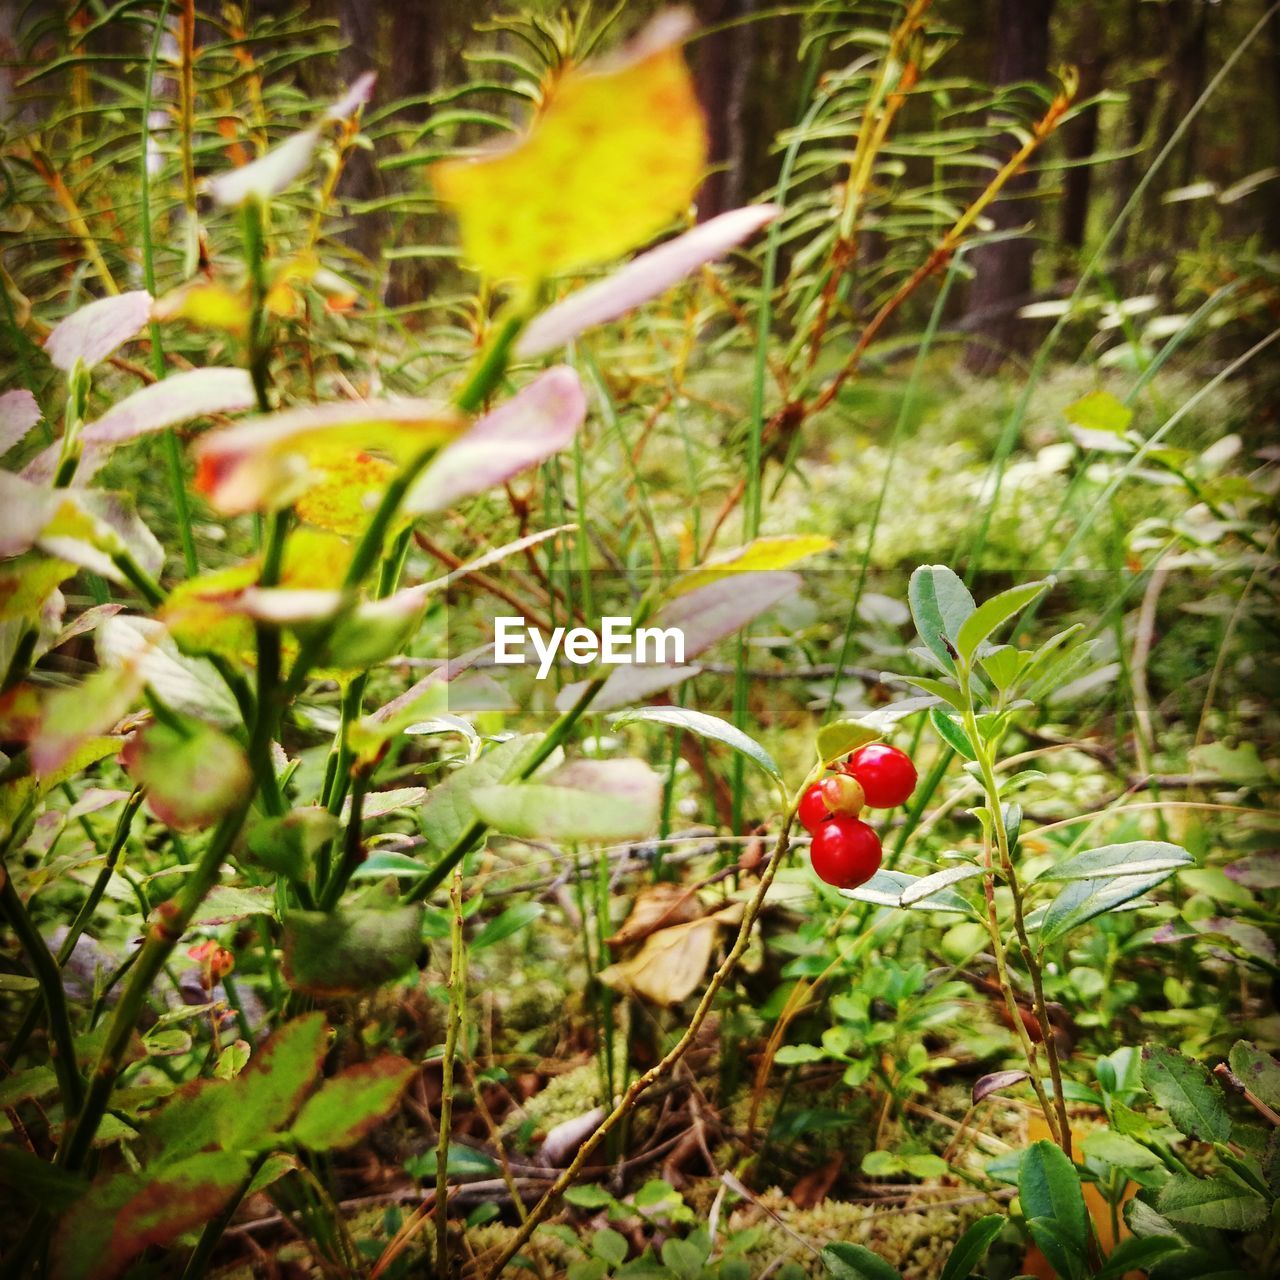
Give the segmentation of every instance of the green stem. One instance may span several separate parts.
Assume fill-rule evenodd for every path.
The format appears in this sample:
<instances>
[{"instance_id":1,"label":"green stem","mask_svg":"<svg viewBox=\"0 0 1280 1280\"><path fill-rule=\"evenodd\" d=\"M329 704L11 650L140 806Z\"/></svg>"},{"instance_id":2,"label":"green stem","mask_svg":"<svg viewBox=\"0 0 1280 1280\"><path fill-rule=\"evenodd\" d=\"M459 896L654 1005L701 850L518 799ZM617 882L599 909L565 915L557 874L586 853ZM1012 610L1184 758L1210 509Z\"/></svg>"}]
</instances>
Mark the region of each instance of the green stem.
<instances>
[{"instance_id":1,"label":"green stem","mask_svg":"<svg viewBox=\"0 0 1280 1280\"><path fill-rule=\"evenodd\" d=\"M1022 891L1012 860L1000 791L990 748L979 732L968 664L962 662L958 668L965 700L964 721L969 740L975 751L995 837L1000 868L1011 892L1014 924L1023 961L1032 984L1034 1008L1054 1090L1052 1110L1044 1091L1037 1064L1038 1053L1023 1024L1008 974L1006 953L994 913L994 877L989 867L986 878L990 925L1002 987L1017 1031L1021 1033L1033 1086L1049 1127L1068 1158L1072 1156L1072 1140L1053 1025L1048 1018L1041 967L1031 947L1026 928Z\"/></svg>"},{"instance_id":2,"label":"green stem","mask_svg":"<svg viewBox=\"0 0 1280 1280\"><path fill-rule=\"evenodd\" d=\"M80 1169L89 1153L123 1063L125 1051L152 986L205 897L216 883L221 865L231 851L248 811L247 802L228 814L214 830L205 849L176 896L158 908L109 1025L90 1081L88 1092L75 1120L69 1125L57 1153L56 1164L74 1171Z\"/></svg>"},{"instance_id":3,"label":"green stem","mask_svg":"<svg viewBox=\"0 0 1280 1280\"><path fill-rule=\"evenodd\" d=\"M196 1280L205 1274L214 1250L229 1225L243 1198L270 1154L265 1152L253 1158L248 1174L219 1214L206 1224L181 1274L180 1280Z\"/></svg>"},{"instance_id":4,"label":"green stem","mask_svg":"<svg viewBox=\"0 0 1280 1280\"><path fill-rule=\"evenodd\" d=\"M356 772L351 794L351 810L344 834L342 859L325 884L319 896L320 910L331 911L336 906L352 875L364 858L362 835L363 813L364 802L371 780L369 769L361 769Z\"/></svg>"},{"instance_id":5,"label":"green stem","mask_svg":"<svg viewBox=\"0 0 1280 1280\"><path fill-rule=\"evenodd\" d=\"M452 910L450 927L451 955L449 981L449 1010L442 1066L441 1097L437 1151L435 1218L437 1275L443 1280L450 1276L448 1228L448 1158L454 1089L454 1069L465 1003L466 959L462 906L462 875L459 867L453 877L450 896Z\"/></svg>"},{"instance_id":6,"label":"green stem","mask_svg":"<svg viewBox=\"0 0 1280 1280\"><path fill-rule=\"evenodd\" d=\"M144 798L141 789L135 789L126 800L114 830L111 842L104 854L104 865L96 878L88 896L75 917L55 956L55 962L59 970L67 963L79 938L87 926L104 894L129 835L133 820ZM7 1051L10 1061L16 1061L39 1020L40 1001L32 1001Z\"/></svg>"},{"instance_id":7,"label":"green stem","mask_svg":"<svg viewBox=\"0 0 1280 1280\"><path fill-rule=\"evenodd\" d=\"M84 1084L77 1067L70 1018L58 965L29 916L5 866L0 866L0 904L25 952L41 988L54 1048L53 1062L64 1110L69 1114L79 1109L84 1098Z\"/></svg>"},{"instance_id":8,"label":"green stem","mask_svg":"<svg viewBox=\"0 0 1280 1280\"><path fill-rule=\"evenodd\" d=\"M530 777L566 739L572 728L585 712L607 680L606 675L598 675L590 680L575 703L560 716L521 767L506 782L522 781ZM405 904L425 900L461 860L482 838L488 826L477 818L469 824L431 870L408 888L401 899Z\"/></svg>"}]
</instances>

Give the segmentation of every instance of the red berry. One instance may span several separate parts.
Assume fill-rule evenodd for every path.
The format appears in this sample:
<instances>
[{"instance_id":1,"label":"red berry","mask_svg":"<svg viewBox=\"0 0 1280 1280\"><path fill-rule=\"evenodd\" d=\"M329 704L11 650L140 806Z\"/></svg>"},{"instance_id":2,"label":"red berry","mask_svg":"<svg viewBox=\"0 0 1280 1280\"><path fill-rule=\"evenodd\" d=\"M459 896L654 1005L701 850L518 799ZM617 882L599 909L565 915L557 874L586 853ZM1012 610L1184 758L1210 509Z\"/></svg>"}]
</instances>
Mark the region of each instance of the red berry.
<instances>
[{"instance_id":1,"label":"red berry","mask_svg":"<svg viewBox=\"0 0 1280 1280\"><path fill-rule=\"evenodd\" d=\"M848 773L837 773L823 779L820 785L827 808L831 813L857 817L865 805L865 798L863 790L859 782Z\"/></svg>"},{"instance_id":2,"label":"red berry","mask_svg":"<svg viewBox=\"0 0 1280 1280\"><path fill-rule=\"evenodd\" d=\"M806 790L797 808L797 816L802 825L811 833L815 832L831 815L823 795L821 784L815 784Z\"/></svg>"},{"instance_id":3,"label":"red berry","mask_svg":"<svg viewBox=\"0 0 1280 1280\"><path fill-rule=\"evenodd\" d=\"M874 829L860 820L843 815L836 815L828 822L822 824L813 836L810 853L813 869L820 879L838 888L849 889L864 883L872 877L880 866L882 849L880 840Z\"/></svg>"},{"instance_id":4,"label":"red berry","mask_svg":"<svg viewBox=\"0 0 1280 1280\"><path fill-rule=\"evenodd\" d=\"M862 785L867 805L874 808L893 808L905 803L914 790L917 782L917 772L910 758L898 748L878 743L872 743L858 749L847 760L844 769Z\"/></svg>"}]
</instances>

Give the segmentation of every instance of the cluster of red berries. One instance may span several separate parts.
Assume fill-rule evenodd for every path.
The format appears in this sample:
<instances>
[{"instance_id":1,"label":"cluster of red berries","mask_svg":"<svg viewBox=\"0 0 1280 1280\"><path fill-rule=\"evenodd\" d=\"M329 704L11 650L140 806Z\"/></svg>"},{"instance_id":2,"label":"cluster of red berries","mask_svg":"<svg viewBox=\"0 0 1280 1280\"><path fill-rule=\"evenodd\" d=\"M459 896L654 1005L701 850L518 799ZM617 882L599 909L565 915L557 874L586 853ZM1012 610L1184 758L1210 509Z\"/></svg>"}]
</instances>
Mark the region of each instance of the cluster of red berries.
<instances>
[{"instance_id":1,"label":"cluster of red berries","mask_svg":"<svg viewBox=\"0 0 1280 1280\"><path fill-rule=\"evenodd\" d=\"M882 849L880 840L874 829L857 817L863 808L893 808L905 803L915 789L918 774L911 760L902 750L874 742L856 750L837 771L809 788L800 801L796 815L812 836L810 855L814 871L823 881L841 889L855 888L870 879L880 867Z\"/></svg>"}]
</instances>

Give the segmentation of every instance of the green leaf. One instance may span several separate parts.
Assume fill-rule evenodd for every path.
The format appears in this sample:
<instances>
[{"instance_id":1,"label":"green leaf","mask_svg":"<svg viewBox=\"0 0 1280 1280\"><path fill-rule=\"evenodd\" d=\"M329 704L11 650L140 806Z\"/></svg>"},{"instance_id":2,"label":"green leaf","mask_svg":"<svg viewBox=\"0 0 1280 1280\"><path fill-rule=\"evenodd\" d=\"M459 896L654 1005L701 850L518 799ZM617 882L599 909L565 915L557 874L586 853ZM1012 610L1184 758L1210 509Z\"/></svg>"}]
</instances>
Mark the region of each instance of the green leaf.
<instances>
[{"instance_id":1,"label":"green leaf","mask_svg":"<svg viewBox=\"0 0 1280 1280\"><path fill-rule=\"evenodd\" d=\"M967 760L975 761L977 757L976 750L970 742L967 732L955 719L937 706L930 709L930 720L935 730L946 744Z\"/></svg>"},{"instance_id":2,"label":"green leaf","mask_svg":"<svg viewBox=\"0 0 1280 1280\"><path fill-rule=\"evenodd\" d=\"M1094 390L1069 405L1062 411L1068 422L1088 430L1121 434L1128 429L1133 417L1133 411L1110 392L1103 390Z\"/></svg>"},{"instance_id":3,"label":"green leaf","mask_svg":"<svg viewBox=\"0 0 1280 1280\"><path fill-rule=\"evenodd\" d=\"M57 1089L57 1076L51 1066L35 1066L0 1081L0 1109L9 1109L28 1099L39 1099L53 1094Z\"/></svg>"},{"instance_id":4,"label":"green leaf","mask_svg":"<svg viewBox=\"0 0 1280 1280\"><path fill-rule=\"evenodd\" d=\"M1088 1134L1081 1143L1082 1152L1087 1158L1101 1161L1123 1170L1130 1171L1154 1168L1161 1164L1159 1157L1146 1147L1132 1138L1109 1129L1099 1129Z\"/></svg>"},{"instance_id":5,"label":"green leaf","mask_svg":"<svg viewBox=\"0 0 1280 1280\"><path fill-rule=\"evenodd\" d=\"M504 940L541 918L545 913L545 908L541 903L527 902L514 905L483 926L470 943L470 951L476 952Z\"/></svg>"},{"instance_id":6,"label":"green leaf","mask_svg":"<svg viewBox=\"0 0 1280 1280\"><path fill-rule=\"evenodd\" d=\"M446 1154L446 1171L451 1178L468 1178L497 1176L501 1171L500 1166L484 1153L466 1145L450 1142ZM410 1176L420 1180L429 1181L435 1178L438 1170L438 1150L434 1146L405 1162L405 1170Z\"/></svg>"},{"instance_id":7,"label":"green leaf","mask_svg":"<svg viewBox=\"0 0 1280 1280\"><path fill-rule=\"evenodd\" d=\"M117 1174L100 1181L64 1216L53 1244L51 1273L55 1280L111 1280L122 1273L134 1257L150 1246L164 1245L219 1214L238 1194L249 1173L249 1160L238 1154L211 1151L163 1165L157 1172Z\"/></svg>"},{"instance_id":8,"label":"green leaf","mask_svg":"<svg viewBox=\"0 0 1280 1280\"><path fill-rule=\"evenodd\" d=\"M150 1150L167 1161L215 1146L229 1150L255 1150L263 1137L287 1127L314 1083L327 1045L328 1033L323 1015L315 1011L286 1023L255 1052L247 1068L231 1081L202 1080L183 1087L147 1124L142 1134Z\"/></svg>"},{"instance_id":9,"label":"green leaf","mask_svg":"<svg viewBox=\"0 0 1280 1280\"><path fill-rule=\"evenodd\" d=\"M921 879L902 872L881 869L859 888L838 891L845 897L881 906L900 907L903 894ZM974 915L974 909L962 896L950 889L944 889L927 897L911 902L912 909Z\"/></svg>"},{"instance_id":10,"label":"green leaf","mask_svg":"<svg viewBox=\"0 0 1280 1280\"><path fill-rule=\"evenodd\" d=\"M606 1227L597 1231L592 1237L591 1252L611 1266L617 1266L626 1260L630 1248L625 1237L611 1228Z\"/></svg>"},{"instance_id":11,"label":"green leaf","mask_svg":"<svg viewBox=\"0 0 1280 1280\"><path fill-rule=\"evenodd\" d=\"M1129 1237L1121 1241L1108 1257L1104 1266L1097 1274L1098 1280L1122 1280L1129 1272L1146 1272L1161 1258L1179 1250L1182 1246L1178 1239L1167 1236L1153 1236L1146 1238Z\"/></svg>"},{"instance_id":12,"label":"green leaf","mask_svg":"<svg viewBox=\"0 0 1280 1280\"><path fill-rule=\"evenodd\" d=\"M615 1198L604 1188L596 1184L585 1184L571 1187L566 1190L563 1198L569 1203L580 1208L597 1208L606 1207L615 1203Z\"/></svg>"},{"instance_id":13,"label":"green leaf","mask_svg":"<svg viewBox=\"0 0 1280 1280\"><path fill-rule=\"evenodd\" d=\"M418 815L423 834L434 849L441 852L450 848L476 818L469 796L476 788L502 782L508 775L517 771L521 762L541 739L541 735L530 734L514 737L494 746L473 763L457 770L431 789Z\"/></svg>"},{"instance_id":14,"label":"green leaf","mask_svg":"<svg viewBox=\"0 0 1280 1280\"><path fill-rule=\"evenodd\" d=\"M1029 1147L1023 1155L1019 1169L1018 1190L1023 1213L1027 1220L1045 1219L1055 1224L1067 1247L1082 1259L1088 1242L1088 1215L1081 1189L1079 1175L1073 1163L1056 1144L1047 1140L1040 1140Z\"/></svg>"},{"instance_id":15,"label":"green leaf","mask_svg":"<svg viewBox=\"0 0 1280 1280\"><path fill-rule=\"evenodd\" d=\"M352 1146L369 1132L395 1108L416 1071L413 1064L396 1055L384 1055L371 1061L350 1067L323 1083L304 1105L291 1129L294 1140L313 1151L330 1151Z\"/></svg>"},{"instance_id":16,"label":"green leaf","mask_svg":"<svg viewBox=\"0 0 1280 1280\"><path fill-rule=\"evenodd\" d=\"M282 816L264 819L252 827L246 838L246 846L254 859L270 870L297 880L307 875L317 852L336 836L340 828L338 819L319 806L297 808Z\"/></svg>"},{"instance_id":17,"label":"green leaf","mask_svg":"<svg viewBox=\"0 0 1280 1280\"><path fill-rule=\"evenodd\" d=\"M936 566L919 566L911 576L908 591L908 600L919 636L928 649L950 670L955 661L944 640L953 641L967 619L975 610L974 599L961 579L949 567Z\"/></svg>"},{"instance_id":18,"label":"green leaf","mask_svg":"<svg viewBox=\"0 0 1280 1280\"><path fill-rule=\"evenodd\" d=\"M990 649L979 658L983 669L998 689L1005 691L1012 687L1030 663L1032 655L1029 651L1017 649L1009 645L1002 645Z\"/></svg>"},{"instance_id":19,"label":"green leaf","mask_svg":"<svg viewBox=\"0 0 1280 1280\"><path fill-rule=\"evenodd\" d=\"M316 996L348 995L371 988L400 976L414 963L421 945L422 907L418 904L388 909L343 907L331 913L295 911L286 914L283 921L284 968L287 980L295 989Z\"/></svg>"},{"instance_id":20,"label":"green leaf","mask_svg":"<svg viewBox=\"0 0 1280 1280\"><path fill-rule=\"evenodd\" d=\"M1052 584L1052 578L1012 587L985 601L967 617L954 638L955 646L961 658L967 662L971 660L981 646L994 631L1025 608L1045 592Z\"/></svg>"},{"instance_id":21,"label":"green leaf","mask_svg":"<svg viewBox=\"0 0 1280 1280\"><path fill-rule=\"evenodd\" d=\"M1242 1039L1235 1043L1230 1051L1229 1060L1230 1069L1245 1087L1267 1105L1280 1111L1280 1063L1270 1053Z\"/></svg>"},{"instance_id":22,"label":"green leaf","mask_svg":"<svg viewBox=\"0 0 1280 1280\"><path fill-rule=\"evenodd\" d=\"M938 1280L967 1280L971 1273L975 1271L990 1247L1002 1230L1007 1220L1002 1214L991 1214L972 1223L952 1248Z\"/></svg>"},{"instance_id":23,"label":"green leaf","mask_svg":"<svg viewBox=\"0 0 1280 1280\"><path fill-rule=\"evenodd\" d=\"M1260 1226L1268 1216L1268 1201L1248 1187L1226 1174L1208 1179L1185 1174L1175 1174L1162 1189L1157 1200L1157 1210L1175 1224L1235 1231L1247 1231Z\"/></svg>"},{"instance_id":24,"label":"green leaf","mask_svg":"<svg viewBox=\"0 0 1280 1280\"><path fill-rule=\"evenodd\" d=\"M634 708L609 718L619 726L635 722L657 723L686 730L699 736L723 743L748 758L781 784L783 775L769 753L753 739L731 724L715 716L678 706L653 705Z\"/></svg>"},{"instance_id":25,"label":"green leaf","mask_svg":"<svg viewBox=\"0 0 1280 1280\"><path fill-rule=\"evenodd\" d=\"M837 1243L825 1247L821 1253L821 1260L828 1275L840 1280L901 1280L901 1274L896 1268L869 1249L857 1244Z\"/></svg>"},{"instance_id":26,"label":"green leaf","mask_svg":"<svg viewBox=\"0 0 1280 1280\"><path fill-rule=\"evenodd\" d=\"M931 677L911 676L896 677L942 700L959 712L963 712L965 703L959 690L942 680Z\"/></svg>"},{"instance_id":27,"label":"green leaf","mask_svg":"<svg viewBox=\"0 0 1280 1280\"><path fill-rule=\"evenodd\" d=\"M14 1195L26 1196L41 1208L59 1212L70 1206L87 1191L89 1184L86 1178L63 1169L15 1145L0 1145L0 1186L7 1187ZM17 1209L11 1202L11 1210Z\"/></svg>"},{"instance_id":28,"label":"green leaf","mask_svg":"<svg viewBox=\"0 0 1280 1280\"><path fill-rule=\"evenodd\" d=\"M469 797L473 808L482 820L503 834L571 842L609 842L640 838L654 833L659 823L662 787L658 775L640 760L619 759L611 760L577 760L561 768L545 783L508 784L476 788Z\"/></svg>"},{"instance_id":29,"label":"green leaf","mask_svg":"<svg viewBox=\"0 0 1280 1280\"><path fill-rule=\"evenodd\" d=\"M1216 1087L1204 1066L1173 1049L1159 1045L1148 1045L1143 1048L1142 1073L1143 1083L1156 1102L1168 1112L1174 1124L1186 1136L1205 1142L1226 1142L1230 1137L1231 1125L1220 1090Z\"/></svg>"},{"instance_id":30,"label":"green leaf","mask_svg":"<svg viewBox=\"0 0 1280 1280\"><path fill-rule=\"evenodd\" d=\"M672 1238L665 1241L661 1249L661 1257L663 1264L677 1280L698 1280L702 1273L703 1266L706 1260L706 1250L687 1240Z\"/></svg>"},{"instance_id":31,"label":"green leaf","mask_svg":"<svg viewBox=\"0 0 1280 1280\"><path fill-rule=\"evenodd\" d=\"M1099 878L1150 874L1157 872L1171 872L1195 862L1190 854L1179 846L1166 842L1143 840L1133 842L1099 847L1073 856L1041 873L1036 879L1042 881L1072 881Z\"/></svg>"},{"instance_id":32,"label":"green leaf","mask_svg":"<svg viewBox=\"0 0 1280 1280\"><path fill-rule=\"evenodd\" d=\"M839 720L824 725L817 731L816 746L819 759L823 765L830 765L867 743L879 740L884 735L881 731L856 720Z\"/></svg>"},{"instance_id":33,"label":"green leaf","mask_svg":"<svg viewBox=\"0 0 1280 1280\"><path fill-rule=\"evenodd\" d=\"M1039 924L1042 941L1045 945L1055 942L1080 925L1100 915L1116 910L1162 883L1173 873L1166 871L1144 876L1123 876L1108 880L1093 879L1070 881L1050 904Z\"/></svg>"},{"instance_id":34,"label":"green leaf","mask_svg":"<svg viewBox=\"0 0 1280 1280\"><path fill-rule=\"evenodd\" d=\"M1027 1226L1034 1242L1052 1266L1055 1274L1063 1280L1082 1280L1088 1273L1082 1252L1075 1247L1062 1223L1044 1217L1028 1219Z\"/></svg>"},{"instance_id":35,"label":"green leaf","mask_svg":"<svg viewBox=\"0 0 1280 1280\"><path fill-rule=\"evenodd\" d=\"M900 904L904 907L911 907L945 889L952 885L983 874L983 867L965 864L958 864L920 878L902 890Z\"/></svg>"}]
</instances>

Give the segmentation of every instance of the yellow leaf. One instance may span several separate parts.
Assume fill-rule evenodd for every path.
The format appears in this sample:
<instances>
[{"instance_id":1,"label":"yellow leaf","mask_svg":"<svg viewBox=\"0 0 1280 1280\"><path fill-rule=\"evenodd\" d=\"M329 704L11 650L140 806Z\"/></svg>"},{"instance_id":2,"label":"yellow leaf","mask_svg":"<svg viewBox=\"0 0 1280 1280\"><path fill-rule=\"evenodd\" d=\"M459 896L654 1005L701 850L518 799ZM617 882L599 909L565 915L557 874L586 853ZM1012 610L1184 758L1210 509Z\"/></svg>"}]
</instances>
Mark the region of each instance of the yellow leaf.
<instances>
[{"instance_id":1,"label":"yellow leaf","mask_svg":"<svg viewBox=\"0 0 1280 1280\"><path fill-rule=\"evenodd\" d=\"M706 160L706 127L679 44L688 31L688 17L679 10L660 16L618 60L568 70L553 88L527 133L517 143L478 157L438 162L430 171L438 195L458 213L465 259L490 277L532 281L617 257L652 237L688 205L701 178Z\"/></svg>"},{"instance_id":2,"label":"yellow leaf","mask_svg":"<svg viewBox=\"0 0 1280 1280\"><path fill-rule=\"evenodd\" d=\"M204 436L196 445L197 469L195 486L223 514L276 510L296 502L335 470L340 471L353 453L372 453L400 466L458 436L465 421L454 409L425 400L338 403L306 407L249 421Z\"/></svg>"},{"instance_id":3,"label":"yellow leaf","mask_svg":"<svg viewBox=\"0 0 1280 1280\"><path fill-rule=\"evenodd\" d=\"M831 549L835 545L831 539L816 535L796 535L759 538L742 547L728 551L681 577L672 587L669 596L676 597L715 581L725 572L772 571L783 570L802 559Z\"/></svg>"},{"instance_id":4,"label":"yellow leaf","mask_svg":"<svg viewBox=\"0 0 1280 1280\"><path fill-rule=\"evenodd\" d=\"M229 568L204 574L180 583L173 588L158 616L180 650L189 654L214 654L237 662L254 651L255 639L252 622L238 609L238 601L244 591L256 583L261 567L256 559Z\"/></svg>"},{"instance_id":5,"label":"yellow leaf","mask_svg":"<svg viewBox=\"0 0 1280 1280\"><path fill-rule=\"evenodd\" d=\"M339 587L352 557L353 548L346 540L333 534L313 529L299 528L294 531L286 543L280 587L297 590L320 590Z\"/></svg>"},{"instance_id":6,"label":"yellow leaf","mask_svg":"<svg viewBox=\"0 0 1280 1280\"><path fill-rule=\"evenodd\" d=\"M395 473L396 468L392 463L364 452L355 452L333 460L323 468L323 478L297 501L296 508L299 518L321 529L353 537L362 530L379 496Z\"/></svg>"},{"instance_id":7,"label":"yellow leaf","mask_svg":"<svg viewBox=\"0 0 1280 1280\"><path fill-rule=\"evenodd\" d=\"M165 295L154 304L152 318L158 321L181 319L201 329L218 329L242 338L247 331L250 309L247 291L234 289L214 281L199 281L181 287Z\"/></svg>"},{"instance_id":8,"label":"yellow leaf","mask_svg":"<svg viewBox=\"0 0 1280 1280\"><path fill-rule=\"evenodd\" d=\"M65 561L36 555L28 555L3 562L0 566L0 621L34 615L58 586L76 572L76 565Z\"/></svg>"}]
</instances>

